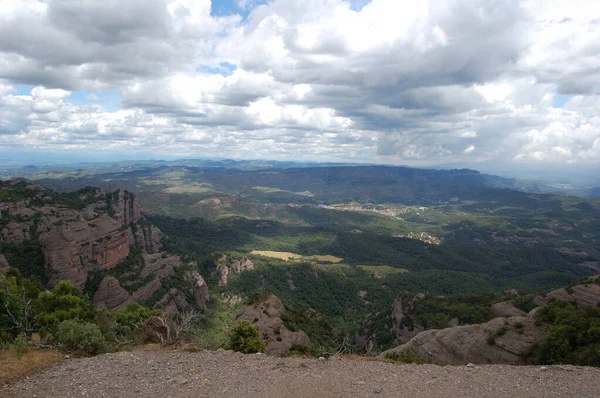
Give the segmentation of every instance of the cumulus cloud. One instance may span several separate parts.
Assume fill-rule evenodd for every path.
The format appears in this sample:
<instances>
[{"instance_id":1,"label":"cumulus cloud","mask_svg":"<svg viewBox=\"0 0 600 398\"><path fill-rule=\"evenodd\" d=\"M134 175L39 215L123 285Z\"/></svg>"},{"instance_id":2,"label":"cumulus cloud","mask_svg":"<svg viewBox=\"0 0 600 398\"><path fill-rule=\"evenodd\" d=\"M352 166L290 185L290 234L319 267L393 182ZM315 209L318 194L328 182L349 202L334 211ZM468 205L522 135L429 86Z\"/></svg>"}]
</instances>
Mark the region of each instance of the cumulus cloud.
<instances>
[{"instance_id":1,"label":"cumulus cloud","mask_svg":"<svg viewBox=\"0 0 600 398\"><path fill-rule=\"evenodd\" d=\"M566 4L558 0L435 0L421 1L379 0L352 2L341 0L307 0L237 1L234 9L214 15L210 0L87 0L3 0L0 9L0 145L6 148L17 146L47 150L107 150L175 156L214 156L357 161L414 164L480 161L562 163L598 163L600 158L600 71L600 14L594 0L575 0ZM117 91L119 98L108 104L98 92Z\"/></svg>"}]
</instances>

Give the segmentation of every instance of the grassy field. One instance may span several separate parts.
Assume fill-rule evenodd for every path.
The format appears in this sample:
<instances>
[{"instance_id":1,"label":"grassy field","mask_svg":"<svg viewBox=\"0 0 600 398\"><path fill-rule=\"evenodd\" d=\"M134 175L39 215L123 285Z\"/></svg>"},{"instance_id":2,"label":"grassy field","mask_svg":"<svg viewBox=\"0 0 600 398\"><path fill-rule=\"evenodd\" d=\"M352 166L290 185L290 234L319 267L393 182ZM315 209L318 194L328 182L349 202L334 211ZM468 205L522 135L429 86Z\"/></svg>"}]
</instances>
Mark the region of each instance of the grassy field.
<instances>
[{"instance_id":1,"label":"grassy field","mask_svg":"<svg viewBox=\"0 0 600 398\"><path fill-rule=\"evenodd\" d=\"M309 197L313 197L314 196L310 191L296 192L289 191L271 187L261 186L254 186L256 187L252 187L252 189L262 192L267 193L284 193L296 195Z\"/></svg>"},{"instance_id":2,"label":"grassy field","mask_svg":"<svg viewBox=\"0 0 600 398\"><path fill-rule=\"evenodd\" d=\"M402 273L408 273L409 271L403 268L396 268L386 265L368 266L370 265L358 265L358 267L362 269L375 275L378 275L382 277L386 277L390 275Z\"/></svg>"},{"instance_id":3,"label":"grassy field","mask_svg":"<svg viewBox=\"0 0 600 398\"><path fill-rule=\"evenodd\" d=\"M302 255L290 252L268 251L252 250L250 254L258 255L267 257L272 258L280 259L286 261L314 261L319 262L340 263L344 259L330 255L324 255L302 256Z\"/></svg>"}]
</instances>

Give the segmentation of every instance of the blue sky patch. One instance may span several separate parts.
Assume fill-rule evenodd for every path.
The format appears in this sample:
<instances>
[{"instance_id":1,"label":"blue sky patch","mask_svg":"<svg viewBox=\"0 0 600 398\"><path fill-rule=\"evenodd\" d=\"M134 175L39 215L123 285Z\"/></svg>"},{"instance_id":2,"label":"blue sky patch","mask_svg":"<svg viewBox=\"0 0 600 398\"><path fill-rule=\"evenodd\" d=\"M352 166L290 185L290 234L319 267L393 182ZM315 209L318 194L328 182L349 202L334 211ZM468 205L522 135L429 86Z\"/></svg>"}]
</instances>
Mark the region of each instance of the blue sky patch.
<instances>
[{"instance_id":1,"label":"blue sky patch","mask_svg":"<svg viewBox=\"0 0 600 398\"><path fill-rule=\"evenodd\" d=\"M237 66L233 64L226 62L222 62L217 67L205 66L207 65L202 65L196 68L196 71L205 73L214 74L220 74L225 77L230 76L237 68Z\"/></svg>"},{"instance_id":2,"label":"blue sky patch","mask_svg":"<svg viewBox=\"0 0 600 398\"><path fill-rule=\"evenodd\" d=\"M563 108L565 104L569 101L572 96L569 95L555 94L553 98L553 100L552 107L557 108Z\"/></svg>"}]
</instances>

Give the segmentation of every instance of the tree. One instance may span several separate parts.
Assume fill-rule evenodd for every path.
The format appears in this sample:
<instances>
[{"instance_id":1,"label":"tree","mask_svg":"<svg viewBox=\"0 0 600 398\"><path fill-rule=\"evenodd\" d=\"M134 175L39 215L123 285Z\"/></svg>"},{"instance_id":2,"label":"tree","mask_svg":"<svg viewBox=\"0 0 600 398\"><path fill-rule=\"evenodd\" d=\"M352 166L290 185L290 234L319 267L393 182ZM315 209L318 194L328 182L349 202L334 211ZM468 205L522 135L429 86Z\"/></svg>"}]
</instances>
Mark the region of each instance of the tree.
<instances>
[{"instance_id":1,"label":"tree","mask_svg":"<svg viewBox=\"0 0 600 398\"><path fill-rule=\"evenodd\" d=\"M94 316L89 298L85 295L69 281L59 281L52 291L41 292L38 296L36 303L38 314L36 318L39 327L51 333L55 332L57 325L66 320L75 319L86 321L93 321Z\"/></svg>"},{"instance_id":2,"label":"tree","mask_svg":"<svg viewBox=\"0 0 600 398\"><path fill-rule=\"evenodd\" d=\"M39 291L31 281L23 278L18 270L14 268L9 268L5 274L0 276L0 331L0 340L12 340L20 334L25 333L27 340L31 340L32 333L36 330L35 316L34 299Z\"/></svg>"}]
</instances>

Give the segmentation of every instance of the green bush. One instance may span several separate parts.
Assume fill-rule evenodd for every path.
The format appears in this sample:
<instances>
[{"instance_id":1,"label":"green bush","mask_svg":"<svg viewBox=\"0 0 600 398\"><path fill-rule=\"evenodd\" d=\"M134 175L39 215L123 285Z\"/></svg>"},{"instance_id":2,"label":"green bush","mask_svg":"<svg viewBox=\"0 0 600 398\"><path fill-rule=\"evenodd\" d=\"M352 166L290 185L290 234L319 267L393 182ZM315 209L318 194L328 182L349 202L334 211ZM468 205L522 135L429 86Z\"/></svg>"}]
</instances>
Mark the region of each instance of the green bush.
<instances>
[{"instance_id":1,"label":"green bush","mask_svg":"<svg viewBox=\"0 0 600 398\"><path fill-rule=\"evenodd\" d=\"M58 326L53 338L55 345L59 348L65 351L93 355L100 353L105 349L105 340L98 326L95 324L73 319L61 322Z\"/></svg>"},{"instance_id":2,"label":"green bush","mask_svg":"<svg viewBox=\"0 0 600 398\"><path fill-rule=\"evenodd\" d=\"M51 333L55 332L56 328L61 322L72 319L77 319L85 321L93 321L94 315L90 299L69 281L59 281L51 291L41 292L38 297L37 302L37 309L38 313L36 320L39 327L43 328Z\"/></svg>"},{"instance_id":3,"label":"green bush","mask_svg":"<svg viewBox=\"0 0 600 398\"><path fill-rule=\"evenodd\" d=\"M242 320L231 329L229 336L229 342L232 350L247 354L252 353L264 352L266 348L266 342L261 338L260 333L256 325L247 320Z\"/></svg>"},{"instance_id":4,"label":"green bush","mask_svg":"<svg viewBox=\"0 0 600 398\"><path fill-rule=\"evenodd\" d=\"M568 302L554 302L538 312L538 320L551 323L552 326L548 334L534 349L532 355L532 362L536 364L569 364L587 366L600 366L600 307L583 307L579 308Z\"/></svg>"}]
</instances>

